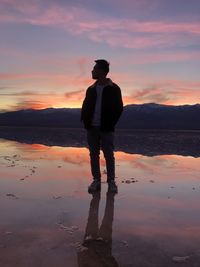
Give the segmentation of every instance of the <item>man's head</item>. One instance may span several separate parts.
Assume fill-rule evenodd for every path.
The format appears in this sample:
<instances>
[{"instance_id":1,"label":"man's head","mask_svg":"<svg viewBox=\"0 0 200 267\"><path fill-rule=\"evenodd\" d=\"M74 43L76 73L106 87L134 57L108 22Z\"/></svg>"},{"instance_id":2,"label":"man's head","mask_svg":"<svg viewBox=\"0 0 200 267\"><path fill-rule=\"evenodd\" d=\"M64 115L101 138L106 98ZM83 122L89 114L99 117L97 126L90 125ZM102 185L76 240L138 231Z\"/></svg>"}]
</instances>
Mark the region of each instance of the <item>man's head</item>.
<instances>
[{"instance_id":1,"label":"man's head","mask_svg":"<svg viewBox=\"0 0 200 267\"><path fill-rule=\"evenodd\" d=\"M109 71L109 62L105 61L107 60L101 59L97 59L99 60L95 60L96 63L92 71L92 78L96 80L101 79L106 77Z\"/></svg>"}]
</instances>

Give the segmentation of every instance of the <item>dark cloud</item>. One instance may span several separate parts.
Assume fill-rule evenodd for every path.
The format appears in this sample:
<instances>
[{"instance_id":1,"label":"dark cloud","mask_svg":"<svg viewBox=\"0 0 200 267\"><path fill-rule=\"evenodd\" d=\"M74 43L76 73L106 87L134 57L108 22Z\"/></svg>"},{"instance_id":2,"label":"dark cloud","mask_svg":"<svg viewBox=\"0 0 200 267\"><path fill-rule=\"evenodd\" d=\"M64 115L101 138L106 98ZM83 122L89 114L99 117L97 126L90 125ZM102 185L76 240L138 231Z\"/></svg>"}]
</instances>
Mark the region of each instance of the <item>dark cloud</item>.
<instances>
[{"instance_id":1,"label":"dark cloud","mask_svg":"<svg viewBox=\"0 0 200 267\"><path fill-rule=\"evenodd\" d=\"M9 106L9 110L14 110L31 109L41 109L48 108L50 107L48 103L40 101L34 100L24 100L17 102L15 105L11 105Z\"/></svg>"}]
</instances>

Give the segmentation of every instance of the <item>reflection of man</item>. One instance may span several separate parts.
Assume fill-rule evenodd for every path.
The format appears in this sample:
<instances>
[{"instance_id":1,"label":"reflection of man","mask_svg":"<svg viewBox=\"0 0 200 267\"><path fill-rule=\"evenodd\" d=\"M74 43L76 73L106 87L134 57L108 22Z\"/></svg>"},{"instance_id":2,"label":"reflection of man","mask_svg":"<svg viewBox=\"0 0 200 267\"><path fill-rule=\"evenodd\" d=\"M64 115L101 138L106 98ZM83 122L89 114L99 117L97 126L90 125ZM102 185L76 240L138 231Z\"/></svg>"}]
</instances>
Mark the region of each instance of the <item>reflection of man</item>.
<instances>
[{"instance_id":1,"label":"reflection of man","mask_svg":"<svg viewBox=\"0 0 200 267\"><path fill-rule=\"evenodd\" d=\"M90 154L91 170L93 178L93 181L87 190L91 193L101 190L101 175L99 162L100 148L102 148L106 162L107 174L107 180L109 187L109 191L117 193L117 187L115 183L115 170L114 147L114 135L113 135L115 126L121 114L123 109L123 105L120 88L108 78L106 78L109 71L109 63L105 60L101 59L95 61L96 63L92 71L92 78L97 81L91 86L87 90L85 98L83 102L81 115L84 125L87 130L87 137L89 148Z\"/></svg>"},{"instance_id":2,"label":"reflection of man","mask_svg":"<svg viewBox=\"0 0 200 267\"><path fill-rule=\"evenodd\" d=\"M78 253L78 263L79 267L110 267L108 266L114 267L118 267L118 264L115 259L112 255L112 226L114 214L114 193L109 192L107 193L106 204L104 215L101 226L98 230L98 214L100 198L100 192L94 193L91 201L87 225L84 239L83 246L88 249L82 251Z\"/></svg>"}]
</instances>

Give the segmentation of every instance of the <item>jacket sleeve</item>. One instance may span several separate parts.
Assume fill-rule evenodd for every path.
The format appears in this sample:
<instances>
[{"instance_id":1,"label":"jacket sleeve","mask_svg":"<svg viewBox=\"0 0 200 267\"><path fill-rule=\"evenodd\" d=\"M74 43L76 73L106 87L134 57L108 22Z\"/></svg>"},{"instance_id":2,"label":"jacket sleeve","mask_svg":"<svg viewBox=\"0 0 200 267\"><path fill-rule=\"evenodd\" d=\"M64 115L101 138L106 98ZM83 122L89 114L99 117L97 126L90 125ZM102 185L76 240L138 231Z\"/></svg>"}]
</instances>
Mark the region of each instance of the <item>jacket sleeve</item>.
<instances>
[{"instance_id":1,"label":"jacket sleeve","mask_svg":"<svg viewBox=\"0 0 200 267\"><path fill-rule=\"evenodd\" d=\"M83 101L81 111L81 121L83 121L85 116L87 103L88 96L88 92L89 88L87 88L84 100Z\"/></svg>"},{"instance_id":2,"label":"jacket sleeve","mask_svg":"<svg viewBox=\"0 0 200 267\"><path fill-rule=\"evenodd\" d=\"M121 91L120 87L116 85L116 97L115 102L116 100L115 105L115 124L117 123L123 111L123 103Z\"/></svg>"},{"instance_id":3,"label":"jacket sleeve","mask_svg":"<svg viewBox=\"0 0 200 267\"><path fill-rule=\"evenodd\" d=\"M83 121L85 128L88 129L91 125L93 115L94 111L95 103L96 99L95 98L95 92L92 87L89 87L86 92L85 98L82 105L81 114L81 121Z\"/></svg>"}]
</instances>

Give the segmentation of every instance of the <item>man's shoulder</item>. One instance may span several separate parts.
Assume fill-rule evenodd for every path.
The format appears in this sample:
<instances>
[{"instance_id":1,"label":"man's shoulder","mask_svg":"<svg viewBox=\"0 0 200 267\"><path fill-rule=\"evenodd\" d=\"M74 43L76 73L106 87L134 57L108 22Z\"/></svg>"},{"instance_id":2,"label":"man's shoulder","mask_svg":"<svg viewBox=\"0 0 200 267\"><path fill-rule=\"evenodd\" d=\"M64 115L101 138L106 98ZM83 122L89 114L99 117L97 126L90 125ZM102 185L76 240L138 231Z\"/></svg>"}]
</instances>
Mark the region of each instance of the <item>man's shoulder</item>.
<instances>
[{"instance_id":1,"label":"man's shoulder","mask_svg":"<svg viewBox=\"0 0 200 267\"><path fill-rule=\"evenodd\" d=\"M113 82L113 86L119 88L120 88L119 85Z\"/></svg>"},{"instance_id":2,"label":"man's shoulder","mask_svg":"<svg viewBox=\"0 0 200 267\"><path fill-rule=\"evenodd\" d=\"M117 90L121 90L120 89L119 85L113 82L112 81L112 85L110 85L113 89Z\"/></svg>"},{"instance_id":3,"label":"man's shoulder","mask_svg":"<svg viewBox=\"0 0 200 267\"><path fill-rule=\"evenodd\" d=\"M93 91L95 88L94 84L92 85L90 85L87 89L87 91Z\"/></svg>"}]
</instances>

